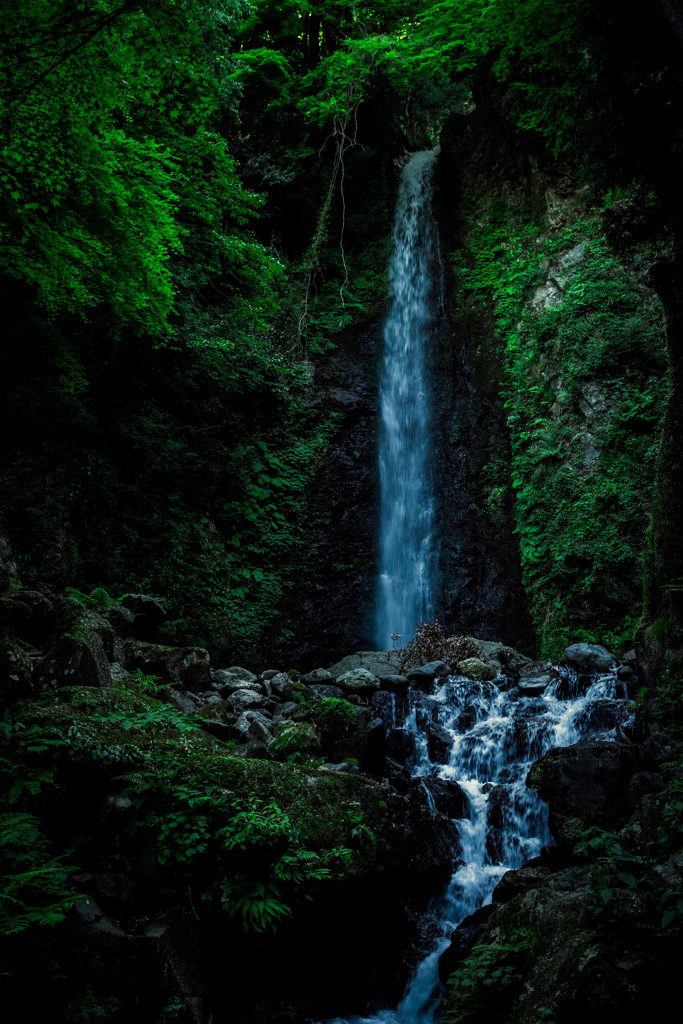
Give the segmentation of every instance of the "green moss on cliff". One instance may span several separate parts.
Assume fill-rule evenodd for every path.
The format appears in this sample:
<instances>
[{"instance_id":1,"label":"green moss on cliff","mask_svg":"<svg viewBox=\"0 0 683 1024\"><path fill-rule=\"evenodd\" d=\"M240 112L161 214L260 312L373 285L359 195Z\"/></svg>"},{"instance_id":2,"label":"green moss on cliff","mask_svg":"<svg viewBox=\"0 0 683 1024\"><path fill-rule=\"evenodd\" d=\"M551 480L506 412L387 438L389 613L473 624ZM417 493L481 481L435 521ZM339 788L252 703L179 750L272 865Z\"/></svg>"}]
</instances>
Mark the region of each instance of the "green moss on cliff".
<instances>
[{"instance_id":1,"label":"green moss on cliff","mask_svg":"<svg viewBox=\"0 0 683 1024\"><path fill-rule=\"evenodd\" d=\"M558 221L569 226L548 229L533 223L523 204L491 195L466 200L466 217L478 227L468 235L468 247L454 257L456 288L479 341L479 357L485 359L488 348L503 347L507 373L501 387L512 444L513 517L519 538L524 581L542 654L555 658L570 641L602 642L619 651L632 643L641 603L644 546L661 424L667 393L666 359L662 305L639 277L638 269L647 254L635 250L628 265L619 262L609 249L596 211L581 220L567 199ZM491 329L472 318L490 303Z\"/></svg>"}]
</instances>

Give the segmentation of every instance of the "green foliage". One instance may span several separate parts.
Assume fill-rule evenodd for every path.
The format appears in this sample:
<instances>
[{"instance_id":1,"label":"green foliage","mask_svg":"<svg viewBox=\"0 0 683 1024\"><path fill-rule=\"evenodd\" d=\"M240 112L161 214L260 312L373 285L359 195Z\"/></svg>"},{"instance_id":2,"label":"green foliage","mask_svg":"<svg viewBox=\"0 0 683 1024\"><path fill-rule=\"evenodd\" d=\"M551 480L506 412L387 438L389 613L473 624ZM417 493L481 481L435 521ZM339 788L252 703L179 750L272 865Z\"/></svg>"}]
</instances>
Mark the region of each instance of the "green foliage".
<instances>
[{"instance_id":1,"label":"green foliage","mask_svg":"<svg viewBox=\"0 0 683 1024\"><path fill-rule=\"evenodd\" d=\"M50 842L43 833L38 818L28 813L17 810L0 814L0 931L6 935L13 935L36 926L53 926L63 921L69 908L79 899L68 882L68 875L75 869L65 863L65 857L50 857Z\"/></svg>"},{"instance_id":2,"label":"green foliage","mask_svg":"<svg viewBox=\"0 0 683 1024\"><path fill-rule=\"evenodd\" d=\"M466 251L453 257L458 291L492 305L497 343L504 346L507 366L504 393L512 444L513 513L520 544L524 581L543 654L556 658L571 641L601 642L618 651L632 643L637 621L632 609L639 598L643 575L643 545L658 447L658 434L668 390L661 306L612 255L595 220L576 221L571 228L547 237L538 226L510 213L501 197L484 209L469 208L469 216L478 222Z\"/></svg>"},{"instance_id":3,"label":"green foliage","mask_svg":"<svg viewBox=\"0 0 683 1024\"><path fill-rule=\"evenodd\" d=\"M59 923L76 897L66 879L71 871L63 855L53 856L40 819L48 795L57 795L64 781L96 774L131 800L136 811L121 827L120 843L150 882L162 889L186 891L204 907L224 911L249 932L272 930L296 903L330 878L355 870L350 846L373 846L375 839L356 798L346 791L356 780L325 777L318 779L313 803L309 775L298 776L296 768L232 757L224 746L198 729L198 719L144 696L134 682L129 689L107 690L64 688L46 703L19 705L14 720L5 724L0 761L0 788L15 808L0 821L0 854L5 872L1 900L3 923L16 932L36 923ZM319 801L327 801L327 813L321 813Z\"/></svg>"},{"instance_id":4,"label":"green foliage","mask_svg":"<svg viewBox=\"0 0 683 1024\"><path fill-rule=\"evenodd\" d=\"M657 714L666 725L668 732L675 736L683 736L683 655L680 650L681 644L680 631L676 631L670 639L677 639L678 643L668 648L663 658L663 666L657 688L656 705Z\"/></svg>"},{"instance_id":5,"label":"green foliage","mask_svg":"<svg viewBox=\"0 0 683 1024\"><path fill-rule=\"evenodd\" d=\"M280 271L262 246L242 230L262 201L240 185L224 139L217 133L222 107L235 95L221 62L226 27L245 10L239 0L219 10L203 0L156 0L142 8L134 4L46 3L32 0L8 13L0 40L0 95L8 112L0 173L4 199L0 212L0 227L4 242L1 269L33 287L41 304L52 314L68 312L88 320L105 308L118 322L157 334L170 331L178 283L200 289L212 279L243 300L266 293L270 282ZM174 39L171 52L165 38Z\"/></svg>"},{"instance_id":6,"label":"green foliage","mask_svg":"<svg viewBox=\"0 0 683 1024\"><path fill-rule=\"evenodd\" d=\"M89 595L81 593L80 591L72 587L66 587L66 592L70 598L83 607L90 608L99 612L106 614L113 605L117 603L117 600L109 595L106 590L100 587L94 588Z\"/></svg>"},{"instance_id":7,"label":"green foliage","mask_svg":"<svg viewBox=\"0 0 683 1024\"><path fill-rule=\"evenodd\" d=\"M679 857L683 843L683 784L676 778L662 793L650 798L649 828L642 834L628 827L617 834L594 827L585 830L574 852L591 860L591 885L596 897L596 909L615 929L623 928L623 913L637 906L639 929L649 932L654 943L683 930L683 887L673 880L676 875L666 868Z\"/></svg>"},{"instance_id":8,"label":"green foliage","mask_svg":"<svg viewBox=\"0 0 683 1024\"><path fill-rule=\"evenodd\" d=\"M357 720L357 713L355 707L345 699L331 698L325 698L310 705L317 719L323 727L337 723L346 726L354 726Z\"/></svg>"},{"instance_id":9,"label":"green foliage","mask_svg":"<svg viewBox=\"0 0 683 1024\"><path fill-rule=\"evenodd\" d=\"M470 953L449 979L443 1017L445 1024L456 1024L467 1021L483 1021L496 1012L497 1008L523 980L523 970L531 954L529 939L527 935L518 935L514 942L497 945L475 945Z\"/></svg>"}]
</instances>

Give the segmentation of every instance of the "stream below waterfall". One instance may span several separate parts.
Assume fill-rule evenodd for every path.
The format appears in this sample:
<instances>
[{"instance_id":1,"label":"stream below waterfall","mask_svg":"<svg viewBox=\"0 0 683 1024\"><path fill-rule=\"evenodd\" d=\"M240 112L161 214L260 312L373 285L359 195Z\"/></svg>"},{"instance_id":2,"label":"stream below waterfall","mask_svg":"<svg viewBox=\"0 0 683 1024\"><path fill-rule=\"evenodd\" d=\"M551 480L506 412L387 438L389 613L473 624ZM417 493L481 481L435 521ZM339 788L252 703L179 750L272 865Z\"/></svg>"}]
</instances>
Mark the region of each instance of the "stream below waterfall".
<instances>
[{"instance_id":1,"label":"stream below waterfall","mask_svg":"<svg viewBox=\"0 0 683 1024\"><path fill-rule=\"evenodd\" d=\"M456 926L479 907L491 902L492 891L505 872L538 855L550 840L545 804L524 784L532 763L553 747L569 745L586 736L602 739L613 738L616 725L625 718L625 685L617 679L616 670L582 680L569 668L560 668L542 696L527 696L501 673L491 682L477 682L459 675L436 681L432 695L411 688L407 695L386 694L378 708L386 724L409 752L406 762L428 805L455 819L461 847L454 851L454 871L445 891L436 897L432 911L439 921L440 934L434 946L414 971L397 1009L384 1009L366 1017L337 1018L328 1024L433 1024L438 1019L440 987L438 964Z\"/></svg>"}]
</instances>

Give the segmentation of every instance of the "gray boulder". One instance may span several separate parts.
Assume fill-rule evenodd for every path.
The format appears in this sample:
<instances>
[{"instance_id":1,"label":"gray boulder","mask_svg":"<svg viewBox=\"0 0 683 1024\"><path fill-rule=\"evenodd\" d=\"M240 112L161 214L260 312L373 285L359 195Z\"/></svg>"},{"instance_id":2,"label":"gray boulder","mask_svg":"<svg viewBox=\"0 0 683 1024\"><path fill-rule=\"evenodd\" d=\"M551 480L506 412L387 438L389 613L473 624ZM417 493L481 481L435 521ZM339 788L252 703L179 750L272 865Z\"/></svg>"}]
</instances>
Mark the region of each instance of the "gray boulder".
<instances>
[{"instance_id":1,"label":"gray boulder","mask_svg":"<svg viewBox=\"0 0 683 1024\"><path fill-rule=\"evenodd\" d=\"M585 828L594 825L609 829L629 814L628 789L637 757L636 748L608 741L584 741L565 748L553 748L531 767L526 783L549 805L549 823L550 829L559 846L570 852Z\"/></svg>"},{"instance_id":2,"label":"gray boulder","mask_svg":"<svg viewBox=\"0 0 683 1024\"><path fill-rule=\"evenodd\" d=\"M258 692L266 692L265 684L258 682L254 675L251 679L246 679L234 675L227 670L217 670L212 673L214 685L221 695L227 696L236 692L242 689L249 689Z\"/></svg>"},{"instance_id":3,"label":"gray boulder","mask_svg":"<svg viewBox=\"0 0 683 1024\"><path fill-rule=\"evenodd\" d=\"M250 689L240 688L230 695L227 699L227 704L236 711L263 708L268 702L268 698L262 694Z\"/></svg>"},{"instance_id":4,"label":"gray boulder","mask_svg":"<svg viewBox=\"0 0 683 1024\"><path fill-rule=\"evenodd\" d=\"M570 646L565 651L561 660L563 664L573 668L579 675L590 675L609 671L615 660L613 655L605 648L596 644L579 643Z\"/></svg>"},{"instance_id":5,"label":"gray boulder","mask_svg":"<svg viewBox=\"0 0 683 1024\"><path fill-rule=\"evenodd\" d=\"M222 670L233 676L249 682L254 682L258 679L256 675L243 667L239 666L231 666L224 670Z\"/></svg>"},{"instance_id":6,"label":"gray boulder","mask_svg":"<svg viewBox=\"0 0 683 1024\"><path fill-rule=\"evenodd\" d=\"M112 681L109 660L113 653L114 633L109 623L95 611L84 609L72 602L65 602L65 615L62 623L67 629L35 670L34 685L37 690L48 690L57 686L68 685L99 687L111 687Z\"/></svg>"},{"instance_id":7,"label":"gray boulder","mask_svg":"<svg viewBox=\"0 0 683 1024\"><path fill-rule=\"evenodd\" d=\"M338 699L343 698L344 692L341 687L334 685L330 685L319 683L317 684L313 683L309 686L316 696L322 698L334 698Z\"/></svg>"},{"instance_id":8,"label":"gray boulder","mask_svg":"<svg viewBox=\"0 0 683 1024\"><path fill-rule=\"evenodd\" d=\"M335 678L329 671L323 668L317 668L303 676L303 682L309 685L320 683L334 683Z\"/></svg>"},{"instance_id":9,"label":"gray boulder","mask_svg":"<svg viewBox=\"0 0 683 1024\"><path fill-rule=\"evenodd\" d=\"M520 691L523 695L528 697L541 695L545 690L552 680L551 674L539 674L520 678L517 685Z\"/></svg>"},{"instance_id":10,"label":"gray boulder","mask_svg":"<svg viewBox=\"0 0 683 1024\"><path fill-rule=\"evenodd\" d=\"M238 718L233 728L236 738L243 743L255 742L268 745L272 740L271 723L268 718L257 710L246 710Z\"/></svg>"},{"instance_id":11,"label":"gray boulder","mask_svg":"<svg viewBox=\"0 0 683 1024\"><path fill-rule=\"evenodd\" d=\"M153 642L158 638L159 629L166 618L166 612L162 604L155 598L150 595L142 594L129 594L122 598L119 606L115 606L110 610L109 620L121 637L131 636L137 639ZM128 616L132 614L132 621Z\"/></svg>"},{"instance_id":12,"label":"gray boulder","mask_svg":"<svg viewBox=\"0 0 683 1024\"><path fill-rule=\"evenodd\" d=\"M501 671L507 674L515 674L531 663L531 659L513 648L501 643L493 641L484 641L475 638L475 643L478 648L479 657L497 671Z\"/></svg>"},{"instance_id":13,"label":"gray boulder","mask_svg":"<svg viewBox=\"0 0 683 1024\"><path fill-rule=\"evenodd\" d=\"M361 651L345 657L327 670L336 679L348 672L361 667L379 678L385 675L395 674L402 671L402 655L397 651Z\"/></svg>"},{"instance_id":14,"label":"gray boulder","mask_svg":"<svg viewBox=\"0 0 683 1024\"><path fill-rule=\"evenodd\" d=\"M343 674L337 678L338 685L347 693L364 694L368 694L380 689L380 681L378 677L368 670L364 668L356 668Z\"/></svg>"}]
</instances>

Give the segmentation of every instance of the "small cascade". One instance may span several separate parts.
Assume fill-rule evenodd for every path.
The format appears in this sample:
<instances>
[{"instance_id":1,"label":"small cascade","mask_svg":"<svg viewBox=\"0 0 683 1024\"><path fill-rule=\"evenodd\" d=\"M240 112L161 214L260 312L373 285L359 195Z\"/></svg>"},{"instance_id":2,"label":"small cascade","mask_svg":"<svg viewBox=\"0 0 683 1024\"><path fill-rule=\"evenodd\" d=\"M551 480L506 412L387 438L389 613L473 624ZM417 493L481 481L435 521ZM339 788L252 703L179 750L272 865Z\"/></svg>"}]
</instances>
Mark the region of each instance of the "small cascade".
<instances>
[{"instance_id":1,"label":"small cascade","mask_svg":"<svg viewBox=\"0 0 683 1024\"><path fill-rule=\"evenodd\" d=\"M413 689L404 699L391 694L381 710L388 728L400 728L413 736L413 752L407 763L427 806L441 810L457 805L464 813L456 820L460 840L459 861L445 892L436 900L433 909L440 922L440 934L434 946L415 971L397 1008L383 1010L366 1018L337 1019L329 1024L435 1024L438 1018L440 987L437 965L455 927L478 908L491 902L492 891L504 873L536 856L551 839L547 825L547 808L524 783L532 763L553 747L570 745L585 735L602 739L614 738L616 726L628 717L625 686L613 672L596 675L586 688L570 669L561 668L542 696L528 697L502 675L490 682L477 682L458 675L437 683L432 696ZM450 738L450 748L440 747L441 761L430 756L429 732L436 727Z\"/></svg>"},{"instance_id":2,"label":"small cascade","mask_svg":"<svg viewBox=\"0 0 683 1024\"><path fill-rule=\"evenodd\" d=\"M426 358L437 327L441 301L440 290L442 271L439 259L438 231L433 211L433 171L438 149L414 153L403 167L395 217L390 282L391 303L384 329L384 356L380 384L380 425L379 448L380 499L379 574L376 611L376 642L379 649L388 649L392 632L403 636L404 642L413 636L417 623L435 619L436 544L434 534L434 500L431 476L430 441L430 399L426 370Z\"/></svg>"}]
</instances>

